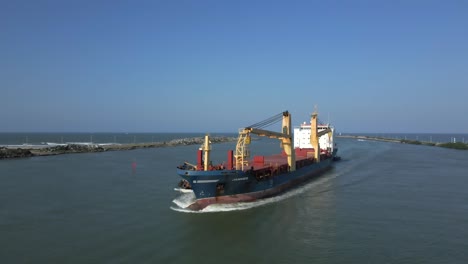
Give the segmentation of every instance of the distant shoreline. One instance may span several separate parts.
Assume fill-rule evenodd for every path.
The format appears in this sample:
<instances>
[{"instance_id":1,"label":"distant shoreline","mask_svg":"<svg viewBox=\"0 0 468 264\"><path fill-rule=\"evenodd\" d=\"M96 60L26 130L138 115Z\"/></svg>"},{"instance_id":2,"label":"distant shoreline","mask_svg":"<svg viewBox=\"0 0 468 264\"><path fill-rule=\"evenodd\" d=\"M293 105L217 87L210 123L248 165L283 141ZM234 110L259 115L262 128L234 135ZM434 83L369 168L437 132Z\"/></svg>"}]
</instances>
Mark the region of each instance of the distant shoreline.
<instances>
[{"instance_id":1,"label":"distant shoreline","mask_svg":"<svg viewBox=\"0 0 468 264\"><path fill-rule=\"evenodd\" d=\"M16 145L0 147L0 159L8 159L55 155L77 153L91 153L95 152L118 151L147 148L153 148L168 147L189 145L202 144L205 139L202 137L194 137L190 138L174 139L169 141L145 143L115 144L105 144L81 143L60 144L56 146L38 145ZM210 141L213 143L232 142L238 139L234 137L219 136L221 137L210 137Z\"/></svg>"},{"instance_id":2,"label":"distant shoreline","mask_svg":"<svg viewBox=\"0 0 468 264\"><path fill-rule=\"evenodd\" d=\"M434 146L454 149L463 150L468 150L468 144L460 142L454 142L438 143L423 141L416 140L398 139L389 138L381 137L366 136L358 135L339 135L336 137L343 138L350 138L360 140L368 140L375 141L390 142L394 143L411 144L417 145Z\"/></svg>"},{"instance_id":3,"label":"distant shoreline","mask_svg":"<svg viewBox=\"0 0 468 264\"><path fill-rule=\"evenodd\" d=\"M37 145L8 145L0 147L0 159L8 159L23 158L39 156L46 156L77 153L87 153L130 150L145 148L154 148L180 146L189 145L202 144L204 140L203 137L193 137L189 138L174 139L169 141L142 143L110 144L79 143L59 144L57 146ZM354 135L337 135L338 138L349 138L359 140L366 140L387 142L409 144L433 146L463 150L468 150L468 144L460 142L452 143L437 143L415 140L397 139L381 137ZM213 143L232 142L237 140L237 137L219 136L217 137L211 137L210 140Z\"/></svg>"}]
</instances>

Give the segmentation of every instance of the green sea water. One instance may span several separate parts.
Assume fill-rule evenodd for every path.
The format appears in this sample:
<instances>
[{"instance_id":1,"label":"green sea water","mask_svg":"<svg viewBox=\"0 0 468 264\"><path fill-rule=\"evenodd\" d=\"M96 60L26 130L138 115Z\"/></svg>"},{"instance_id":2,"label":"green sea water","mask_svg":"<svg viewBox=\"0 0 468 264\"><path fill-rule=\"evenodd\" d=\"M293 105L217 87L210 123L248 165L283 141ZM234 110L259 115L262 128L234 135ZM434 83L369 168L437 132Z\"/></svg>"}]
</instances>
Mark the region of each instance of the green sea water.
<instances>
[{"instance_id":1,"label":"green sea water","mask_svg":"<svg viewBox=\"0 0 468 264\"><path fill-rule=\"evenodd\" d=\"M93 153L71 154L0 161L0 263L338 263L468 263L468 179L468 152L434 147L338 138L337 142L341 159L331 171L281 196L246 204L208 207L204 212L192 213L178 209L175 202L185 198L174 190L178 181L175 168L184 161L195 161L197 146L188 146ZM252 143L253 154L280 151L278 141L260 140ZM214 162L225 160L226 151L233 148L235 142L212 145Z\"/></svg>"}]
</instances>

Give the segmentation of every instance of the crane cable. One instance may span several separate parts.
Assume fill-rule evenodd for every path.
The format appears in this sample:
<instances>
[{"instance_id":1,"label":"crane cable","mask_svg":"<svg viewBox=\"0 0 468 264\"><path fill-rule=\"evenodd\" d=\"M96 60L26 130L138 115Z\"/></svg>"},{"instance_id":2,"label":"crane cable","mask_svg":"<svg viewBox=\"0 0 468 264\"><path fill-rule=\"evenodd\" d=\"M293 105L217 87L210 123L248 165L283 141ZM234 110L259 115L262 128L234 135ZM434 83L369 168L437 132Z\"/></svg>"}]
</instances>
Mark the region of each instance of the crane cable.
<instances>
[{"instance_id":1,"label":"crane cable","mask_svg":"<svg viewBox=\"0 0 468 264\"><path fill-rule=\"evenodd\" d=\"M255 128L259 129L267 127L279 122L280 121L281 121L283 116L283 112L281 113L264 120L249 126L247 127L250 128Z\"/></svg>"}]
</instances>

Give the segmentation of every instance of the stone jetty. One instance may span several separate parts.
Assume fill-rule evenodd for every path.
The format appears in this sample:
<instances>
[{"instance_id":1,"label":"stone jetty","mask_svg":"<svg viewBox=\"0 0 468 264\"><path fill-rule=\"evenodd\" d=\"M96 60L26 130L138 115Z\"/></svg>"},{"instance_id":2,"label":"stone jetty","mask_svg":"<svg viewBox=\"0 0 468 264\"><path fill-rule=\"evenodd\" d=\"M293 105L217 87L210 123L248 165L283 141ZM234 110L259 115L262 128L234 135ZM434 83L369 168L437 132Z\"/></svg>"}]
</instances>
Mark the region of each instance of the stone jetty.
<instances>
[{"instance_id":1,"label":"stone jetty","mask_svg":"<svg viewBox=\"0 0 468 264\"><path fill-rule=\"evenodd\" d=\"M340 135L336 137L347 138L351 138L359 140L365 140L378 141L389 142L407 144L421 145L430 146L435 146L439 147L455 149L460 150L468 150L468 144L463 142L454 142L438 143L422 141L415 140L397 139L396 139L381 137L363 136L353 135Z\"/></svg>"},{"instance_id":2,"label":"stone jetty","mask_svg":"<svg viewBox=\"0 0 468 264\"><path fill-rule=\"evenodd\" d=\"M168 141L145 143L121 144L72 144L62 144L55 146L38 145L34 146L30 145L18 146L13 147L7 146L0 147L0 159L22 158L26 157L54 155L76 153L88 153L95 152L116 151L129 150L143 148L155 148L203 144L204 138L202 137L194 137L192 138L188 138L176 139ZM210 141L213 143L232 142L238 139L235 137L226 137L223 136L219 137L210 137Z\"/></svg>"}]
</instances>

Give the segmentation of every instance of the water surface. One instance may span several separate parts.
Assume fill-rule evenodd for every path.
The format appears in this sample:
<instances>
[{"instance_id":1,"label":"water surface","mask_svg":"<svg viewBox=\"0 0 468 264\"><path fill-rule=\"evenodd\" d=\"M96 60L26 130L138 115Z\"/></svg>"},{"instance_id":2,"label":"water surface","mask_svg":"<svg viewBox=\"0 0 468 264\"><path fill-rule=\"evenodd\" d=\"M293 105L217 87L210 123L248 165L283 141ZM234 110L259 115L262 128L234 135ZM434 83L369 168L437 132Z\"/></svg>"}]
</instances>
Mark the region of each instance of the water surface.
<instances>
[{"instance_id":1,"label":"water surface","mask_svg":"<svg viewBox=\"0 0 468 264\"><path fill-rule=\"evenodd\" d=\"M181 212L173 201L181 198L173 189L178 181L174 168L184 161L195 161L197 146L187 146L98 153L72 154L0 161L0 263L240 263L467 263L468 233L468 173L468 152L434 147L367 141L363 142L340 138L338 142L342 159L331 171L284 195L250 204L209 208L206 212L194 213ZM253 142L254 154L279 150L278 141L262 140ZM213 162L225 160L227 150L234 147L234 143L213 144ZM137 163L136 170L132 170L132 163Z\"/></svg>"}]
</instances>

